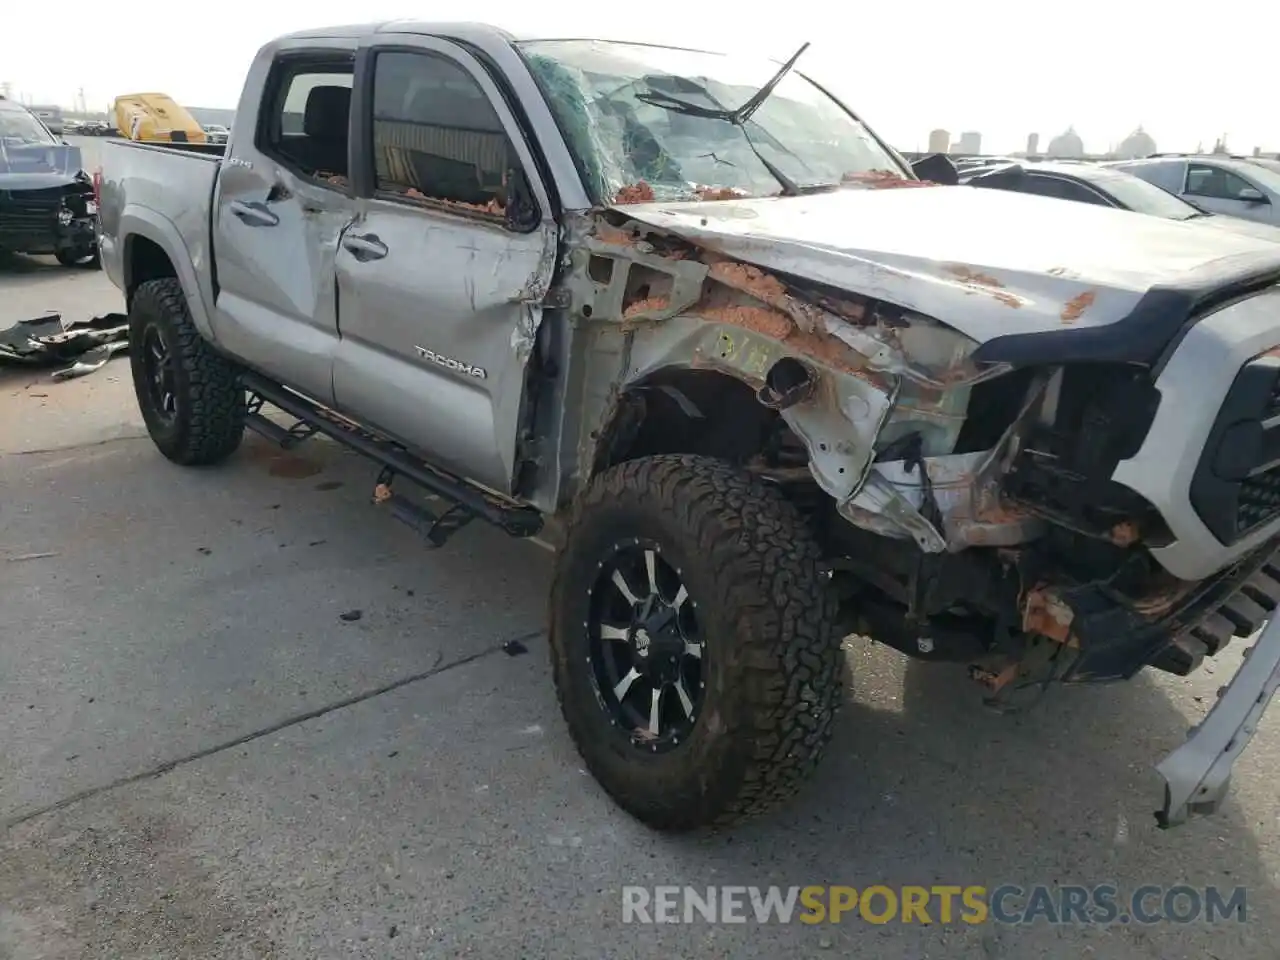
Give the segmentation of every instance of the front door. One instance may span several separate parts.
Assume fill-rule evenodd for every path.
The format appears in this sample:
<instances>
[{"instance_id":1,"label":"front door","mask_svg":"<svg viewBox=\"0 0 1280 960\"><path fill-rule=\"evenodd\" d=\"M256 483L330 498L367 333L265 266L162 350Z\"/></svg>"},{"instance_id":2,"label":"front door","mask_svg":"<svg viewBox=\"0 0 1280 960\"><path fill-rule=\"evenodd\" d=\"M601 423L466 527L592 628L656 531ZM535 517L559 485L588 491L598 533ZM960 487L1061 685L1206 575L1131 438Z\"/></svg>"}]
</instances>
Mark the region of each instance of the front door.
<instances>
[{"instance_id":1,"label":"front door","mask_svg":"<svg viewBox=\"0 0 1280 960\"><path fill-rule=\"evenodd\" d=\"M512 490L517 434L523 410L526 367L555 259L557 233L547 196L518 127L490 78L474 59L452 43L428 37L380 35L359 57L355 99L368 114L356 122L362 138L361 211L342 239L337 257L339 341L334 363L334 391L338 408L383 430L464 477L506 494Z\"/></svg>"},{"instance_id":2,"label":"front door","mask_svg":"<svg viewBox=\"0 0 1280 960\"><path fill-rule=\"evenodd\" d=\"M323 40L283 49L272 62L254 65L264 93L254 124L239 123L237 128L257 131L253 139L235 139L222 167L214 197L214 247L218 287L213 325L220 347L261 367L266 373L326 405L332 404L332 358L337 342L335 260L341 234L351 222L356 210L347 176L350 104L356 43L352 40Z\"/></svg>"},{"instance_id":3,"label":"front door","mask_svg":"<svg viewBox=\"0 0 1280 960\"><path fill-rule=\"evenodd\" d=\"M1188 164L1184 195L1195 204L1213 213L1266 222L1274 222L1274 212L1268 194L1256 184L1233 172L1217 165L1193 162Z\"/></svg>"}]
</instances>

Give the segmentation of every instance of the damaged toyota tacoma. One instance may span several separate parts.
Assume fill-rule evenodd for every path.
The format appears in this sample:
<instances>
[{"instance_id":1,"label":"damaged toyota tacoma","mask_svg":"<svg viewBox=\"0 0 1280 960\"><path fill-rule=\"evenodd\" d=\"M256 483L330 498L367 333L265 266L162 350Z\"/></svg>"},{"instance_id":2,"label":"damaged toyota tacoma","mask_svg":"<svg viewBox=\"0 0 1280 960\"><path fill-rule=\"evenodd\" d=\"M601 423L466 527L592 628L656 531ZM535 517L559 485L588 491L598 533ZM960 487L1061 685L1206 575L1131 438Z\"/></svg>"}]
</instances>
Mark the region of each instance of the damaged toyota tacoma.
<instances>
[{"instance_id":1,"label":"damaged toyota tacoma","mask_svg":"<svg viewBox=\"0 0 1280 960\"><path fill-rule=\"evenodd\" d=\"M296 33L265 46L251 66L228 145L195 149L108 142L101 174L104 265L129 300L132 371L141 412L157 448L177 464L210 465L233 455L247 427L287 447L323 433L377 464L371 499L439 545L475 518L556 548L549 635L558 701L586 765L617 803L645 822L670 831L731 822L785 800L817 764L841 702L842 638L855 631L919 659L962 662L992 705L1009 707L1052 684L1123 680L1148 667L1184 676L1234 641L1254 646L1208 716L1159 768L1167 783L1162 825L1214 809L1280 678L1280 628L1265 628L1280 594L1280 246L1248 237L1052 199L922 182L861 120L793 66L625 42L520 40L486 26L397 23Z\"/></svg>"}]
</instances>

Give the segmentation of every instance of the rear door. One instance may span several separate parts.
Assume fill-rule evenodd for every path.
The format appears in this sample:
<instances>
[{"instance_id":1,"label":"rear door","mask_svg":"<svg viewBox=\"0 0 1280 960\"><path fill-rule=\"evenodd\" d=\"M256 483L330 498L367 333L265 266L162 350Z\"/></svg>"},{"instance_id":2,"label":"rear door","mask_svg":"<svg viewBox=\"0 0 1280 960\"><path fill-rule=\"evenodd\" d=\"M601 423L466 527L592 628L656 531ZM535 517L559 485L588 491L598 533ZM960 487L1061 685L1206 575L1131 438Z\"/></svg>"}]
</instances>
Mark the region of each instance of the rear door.
<instances>
[{"instance_id":1,"label":"rear door","mask_svg":"<svg viewBox=\"0 0 1280 960\"><path fill-rule=\"evenodd\" d=\"M256 63L248 81L264 91L255 118L237 122L237 135L223 164L215 193L213 238L217 280L215 332L220 346L279 380L325 404L332 405L332 360L337 341L335 259L340 237L354 216L355 206L348 178L350 105L357 42L353 39L290 41L263 62Z\"/></svg>"},{"instance_id":2,"label":"rear door","mask_svg":"<svg viewBox=\"0 0 1280 960\"><path fill-rule=\"evenodd\" d=\"M433 37L378 34L361 53L356 86L357 176L362 207L337 255L340 340L334 366L335 396L339 409L373 424L464 477L506 494L513 489L517 435L524 407L526 366L555 260L558 236L546 189L538 175L532 152L493 78L462 47Z\"/></svg>"}]
</instances>

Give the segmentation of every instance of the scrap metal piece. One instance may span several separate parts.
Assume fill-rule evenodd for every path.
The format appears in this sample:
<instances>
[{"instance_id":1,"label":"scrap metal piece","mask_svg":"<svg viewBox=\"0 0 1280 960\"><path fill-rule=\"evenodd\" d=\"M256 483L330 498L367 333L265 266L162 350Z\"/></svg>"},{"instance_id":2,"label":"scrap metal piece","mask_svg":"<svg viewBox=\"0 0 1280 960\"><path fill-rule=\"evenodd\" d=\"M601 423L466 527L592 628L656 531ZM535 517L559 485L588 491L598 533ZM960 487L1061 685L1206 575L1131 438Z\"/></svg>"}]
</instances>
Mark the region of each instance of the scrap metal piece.
<instances>
[{"instance_id":1,"label":"scrap metal piece","mask_svg":"<svg viewBox=\"0 0 1280 960\"><path fill-rule=\"evenodd\" d=\"M53 374L55 379L61 380L81 376L99 368L115 353L127 348L128 320L124 314L113 313L64 326L61 314L54 313L20 322L12 327L0 332L0 359L28 365L47 365L72 362L72 366ZM113 349L103 352L96 352L109 344Z\"/></svg>"},{"instance_id":2,"label":"scrap metal piece","mask_svg":"<svg viewBox=\"0 0 1280 960\"><path fill-rule=\"evenodd\" d=\"M59 381L77 378L96 371L106 364L115 354L126 352L129 348L128 340L119 340L113 342L105 343L86 352L70 366L56 371L51 374L52 380Z\"/></svg>"},{"instance_id":3,"label":"scrap metal piece","mask_svg":"<svg viewBox=\"0 0 1280 960\"><path fill-rule=\"evenodd\" d=\"M1228 685L1220 691L1218 701L1201 723L1192 729L1186 742L1169 753L1156 767L1166 783L1163 807L1154 814L1162 830L1183 823L1195 816L1212 814L1221 806L1229 790L1232 767L1255 733L1261 718L1280 684L1280 619L1272 618Z\"/></svg>"}]
</instances>

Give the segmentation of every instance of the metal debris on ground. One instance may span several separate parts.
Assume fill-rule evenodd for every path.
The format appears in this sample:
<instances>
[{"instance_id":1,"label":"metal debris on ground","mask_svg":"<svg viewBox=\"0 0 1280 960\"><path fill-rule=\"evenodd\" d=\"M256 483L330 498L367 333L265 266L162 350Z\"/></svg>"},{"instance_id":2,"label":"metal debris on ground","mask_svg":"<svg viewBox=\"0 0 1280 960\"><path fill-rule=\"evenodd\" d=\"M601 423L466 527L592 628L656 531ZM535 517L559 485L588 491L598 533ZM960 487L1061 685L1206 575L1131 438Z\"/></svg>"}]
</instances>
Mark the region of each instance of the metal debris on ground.
<instances>
[{"instance_id":1,"label":"metal debris on ground","mask_svg":"<svg viewBox=\"0 0 1280 960\"><path fill-rule=\"evenodd\" d=\"M99 369L113 356L128 350L128 320L124 314L111 313L88 320L65 324L61 314L56 312L22 321L0 332L0 362L30 366L52 366L69 364L51 374L54 381L80 377Z\"/></svg>"}]
</instances>

